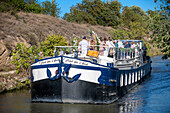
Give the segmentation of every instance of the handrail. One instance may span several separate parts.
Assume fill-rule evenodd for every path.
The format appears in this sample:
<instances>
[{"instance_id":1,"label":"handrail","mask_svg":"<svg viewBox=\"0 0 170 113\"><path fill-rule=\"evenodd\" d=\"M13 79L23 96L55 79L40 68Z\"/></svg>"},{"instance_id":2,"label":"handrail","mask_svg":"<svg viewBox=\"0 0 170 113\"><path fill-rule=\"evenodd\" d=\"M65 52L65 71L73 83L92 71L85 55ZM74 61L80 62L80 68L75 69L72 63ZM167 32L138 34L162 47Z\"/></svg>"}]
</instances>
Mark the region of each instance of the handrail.
<instances>
[{"instance_id":1,"label":"handrail","mask_svg":"<svg viewBox=\"0 0 170 113\"><path fill-rule=\"evenodd\" d=\"M132 48L128 48L116 47L112 47L100 45L89 45L90 48L91 46L94 47L104 47L115 48L119 49L117 48L122 49L128 49L126 50L130 49L134 49L138 47ZM55 46L55 48L61 48L74 47L80 47L78 46Z\"/></svg>"},{"instance_id":2,"label":"handrail","mask_svg":"<svg viewBox=\"0 0 170 113\"><path fill-rule=\"evenodd\" d=\"M112 47L100 45L90 45L87 47L99 47L97 46L101 47L105 47L110 49L113 48L114 52L111 53L113 59L118 60L119 59L123 60L121 59L128 59L130 57L131 58L135 58L136 56L140 56L141 54L141 53L137 47L133 48L123 48L119 47L121 48L117 47ZM74 49L79 47L77 46L55 46L55 54L57 52L56 49L57 48L62 48L60 49L67 48L74 48ZM75 52L79 52L77 49ZM108 49L106 49L108 52L109 53ZM73 52L74 51L70 52L73 53Z\"/></svg>"}]
</instances>

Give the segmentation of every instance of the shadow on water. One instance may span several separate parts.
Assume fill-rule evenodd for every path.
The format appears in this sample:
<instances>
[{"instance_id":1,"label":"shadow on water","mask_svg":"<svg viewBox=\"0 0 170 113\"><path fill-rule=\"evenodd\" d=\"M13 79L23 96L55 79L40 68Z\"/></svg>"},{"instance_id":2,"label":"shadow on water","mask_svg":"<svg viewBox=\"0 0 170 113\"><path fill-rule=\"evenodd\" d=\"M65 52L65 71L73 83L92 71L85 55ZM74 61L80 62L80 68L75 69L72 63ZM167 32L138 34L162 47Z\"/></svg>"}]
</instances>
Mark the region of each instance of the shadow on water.
<instances>
[{"instance_id":1,"label":"shadow on water","mask_svg":"<svg viewBox=\"0 0 170 113\"><path fill-rule=\"evenodd\" d=\"M108 105L100 105L78 104L68 104L46 103L31 103L30 91L26 90L17 91L0 95L0 113L53 113L129 113L133 112L138 113L166 113L170 112L170 80L170 60L161 60L161 56L157 56L152 58L153 63L152 64L153 69L152 72L151 77L131 91L123 97L116 102L112 104Z\"/></svg>"}]
</instances>

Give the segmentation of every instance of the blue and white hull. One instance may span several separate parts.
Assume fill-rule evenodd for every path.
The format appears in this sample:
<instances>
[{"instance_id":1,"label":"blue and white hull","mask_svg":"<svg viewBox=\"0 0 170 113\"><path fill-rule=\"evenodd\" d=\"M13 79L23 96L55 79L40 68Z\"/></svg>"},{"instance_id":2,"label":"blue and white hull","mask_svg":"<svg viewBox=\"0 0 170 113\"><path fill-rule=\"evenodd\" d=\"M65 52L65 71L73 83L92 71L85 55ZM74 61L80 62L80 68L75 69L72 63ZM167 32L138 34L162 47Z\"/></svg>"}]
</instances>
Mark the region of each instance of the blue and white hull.
<instances>
[{"instance_id":1,"label":"blue and white hull","mask_svg":"<svg viewBox=\"0 0 170 113\"><path fill-rule=\"evenodd\" d=\"M32 102L48 102L71 103L85 103L104 104L108 104L113 102L128 92L128 91L139 83L143 81L146 76L150 74L151 70L151 63L147 63L140 67L135 69L125 70L121 70L114 68L112 63L110 63L106 66L94 63L90 61L72 58L73 57L59 56L57 57L49 58L38 61L31 65L31 70L32 86L31 88Z\"/></svg>"}]
</instances>

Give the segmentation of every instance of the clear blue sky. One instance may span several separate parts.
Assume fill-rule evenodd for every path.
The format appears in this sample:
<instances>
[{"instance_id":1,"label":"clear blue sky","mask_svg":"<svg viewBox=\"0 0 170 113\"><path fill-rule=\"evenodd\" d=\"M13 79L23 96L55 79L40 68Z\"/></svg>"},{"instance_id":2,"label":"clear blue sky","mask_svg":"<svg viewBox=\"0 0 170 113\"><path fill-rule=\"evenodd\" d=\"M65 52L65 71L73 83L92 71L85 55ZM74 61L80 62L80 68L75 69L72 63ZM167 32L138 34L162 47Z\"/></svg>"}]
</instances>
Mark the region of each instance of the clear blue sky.
<instances>
[{"instance_id":1,"label":"clear blue sky","mask_svg":"<svg viewBox=\"0 0 170 113\"><path fill-rule=\"evenodd\" d=\"M127 6L129 7L135 5L140 7L145 11L149 10L147 9L154 10L154 7L157 7L157 5L158 4L154 3L154 0L118 0L123 6ZM70 8L72 5L76 5L77 3L81 3L82 0L55 0L59 5L60 9L61 7L60 12L61 10L59 17L60 15L60 18L64 16L65 13L69 13L70 9ZM47 0L38 0L38 2L42 2ZM108 0L101 0L106 2ZM53 0L49 0L47 1L51 1Z\"/></svg>"}]
</instances>

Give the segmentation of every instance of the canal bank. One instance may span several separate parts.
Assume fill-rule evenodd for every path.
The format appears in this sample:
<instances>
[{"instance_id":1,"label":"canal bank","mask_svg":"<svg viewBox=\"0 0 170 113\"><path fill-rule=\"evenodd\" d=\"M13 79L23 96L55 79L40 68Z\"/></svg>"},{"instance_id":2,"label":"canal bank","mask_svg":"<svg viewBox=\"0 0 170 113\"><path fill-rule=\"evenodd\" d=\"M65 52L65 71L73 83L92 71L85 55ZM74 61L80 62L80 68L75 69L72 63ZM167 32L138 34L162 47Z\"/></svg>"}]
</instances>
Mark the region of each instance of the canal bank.
<instances>
[{"instance_id":1,"label":"canal bank","mask_svg":"<svg viewBox=\"0 0 170 113\"><path fill-rule=\"evenodd\" d=\"M16 90L20 90L24 88L30 88L30 83L29 76L30 75L26 76L22 73L18 74L16 74L16 70L11 70L13 71L4 72L0 72L0 93L4 93Z\"/></svg>"}]
</instances>

